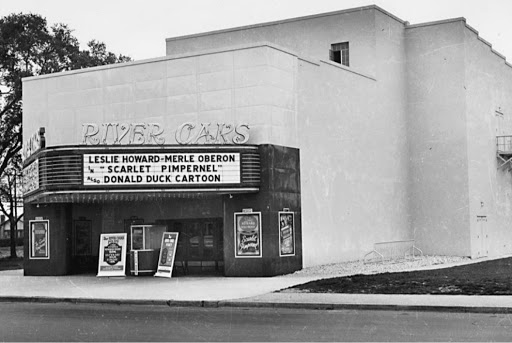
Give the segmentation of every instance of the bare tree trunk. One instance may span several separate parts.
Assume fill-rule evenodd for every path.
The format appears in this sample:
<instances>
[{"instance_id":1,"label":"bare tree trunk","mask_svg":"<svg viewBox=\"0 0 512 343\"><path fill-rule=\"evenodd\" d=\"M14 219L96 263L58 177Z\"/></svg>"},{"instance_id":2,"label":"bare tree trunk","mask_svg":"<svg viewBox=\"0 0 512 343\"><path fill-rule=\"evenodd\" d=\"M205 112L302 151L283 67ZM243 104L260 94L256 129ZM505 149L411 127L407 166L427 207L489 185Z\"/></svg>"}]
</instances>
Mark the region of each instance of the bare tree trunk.
<instances>
[{"instance_id":1,"label":"bare tree trunk","mask_svg":"<svg viewBox=\"0 0 512 343\"><path fill-rule=\"evenodd\" d=\"M17 258L16 245L17 247L17 221L15 217L10 216L9 219L11 235L10 236L10 258Z\"/></svg>"}]
</instances>

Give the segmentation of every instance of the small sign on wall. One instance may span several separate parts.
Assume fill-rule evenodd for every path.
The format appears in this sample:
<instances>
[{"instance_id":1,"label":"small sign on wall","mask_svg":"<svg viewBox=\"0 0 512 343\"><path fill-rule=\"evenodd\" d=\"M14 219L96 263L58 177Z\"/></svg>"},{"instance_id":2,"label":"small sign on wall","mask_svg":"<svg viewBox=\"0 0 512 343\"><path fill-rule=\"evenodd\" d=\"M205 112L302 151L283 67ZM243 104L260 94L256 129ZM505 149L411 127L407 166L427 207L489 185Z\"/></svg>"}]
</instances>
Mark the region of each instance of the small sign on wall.
<instances>
[{"instance_id":1,"label":"small sign on wall","mask_svg":"<svg viewBox=\"0 0 512 343\"><path fill-rule=\"evenodd\" d=\"M125 276L126 261L127 233L114 233L112 234L101 234L100 238L99 261L98 272L97 276Z\"/></svg>"},{"instance_id":2,"label":"small sign on wall","mask_svg":"<svg viewBox=\"0 0 512 343\"><path fill-rule=\"evenodd\" d=\"M155 276L162 277L166 277L171 278L175 257L176 250L178 242L178 232L167 232L163 233L161 245L160 254L157 270Z\"/></svg>"},{"instance_id":3,"label":"small sign on wall","mask_svg":"<svg viewBox=\"0 0 512 343\"><path fill-rule=\"evenodd\" d=\"M241 258L262 257L262 248L261 244L262 240L261 227L261 212L239 212L234 214L235 244L235 258Z\"/></svg>"},{"instance_id":4,"label":"small sign on wall","mask_svg":"<svg viewBox=\"0 0 512 343\"><path fill-rule=\"evenodd\" d=\"M36 160L24 168L22 176L23 184L23 194L26 195L30 193L39 189L39 160Z\"/></svg>"},{"instance_id":5,"label":"small sign on wall","mask_svg":"<svg viewBox=\"0 0 512 343\"><path fill-rule=\"evenodd\" d=\"M278 212L279 224L279 247L280 257L293 256L295 255L295 237L294 216L294 212L284 211Z\"/></svg>"},{"instance_id":6,"label":"small sign on wall","mask_svg":"<svg viewBox=\"0 0 512 343\"><path fill-rule=\"evenodd\" d=\"M29 220L30 234L29 238L30 240L30 252L29 259L50 259L49 224L49 220Z\"/></svg>"}]
</instances>

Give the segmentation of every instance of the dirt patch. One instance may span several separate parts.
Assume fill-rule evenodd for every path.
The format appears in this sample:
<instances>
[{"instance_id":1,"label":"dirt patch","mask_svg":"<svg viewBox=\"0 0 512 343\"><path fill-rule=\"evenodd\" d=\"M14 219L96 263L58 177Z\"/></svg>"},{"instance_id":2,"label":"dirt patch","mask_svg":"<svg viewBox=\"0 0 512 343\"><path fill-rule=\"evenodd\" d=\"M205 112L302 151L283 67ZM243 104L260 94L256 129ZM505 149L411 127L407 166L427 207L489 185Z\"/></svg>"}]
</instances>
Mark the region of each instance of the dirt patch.
<instances>
[{"instance_id":1,"label":"dirt patch","mask_svg":"<svg viewBox=\"0 0 512 343\"><path fill-rule=\"evenodd\" d=\"M512 258L499 259L453 267L430 270L424 270L405 272L385 273L370 275L356 275L323 279L292 287L288 290L315 293L346 293L369 294L447 294L478 295L512 295Z\"/></svg>"}]
</instances>

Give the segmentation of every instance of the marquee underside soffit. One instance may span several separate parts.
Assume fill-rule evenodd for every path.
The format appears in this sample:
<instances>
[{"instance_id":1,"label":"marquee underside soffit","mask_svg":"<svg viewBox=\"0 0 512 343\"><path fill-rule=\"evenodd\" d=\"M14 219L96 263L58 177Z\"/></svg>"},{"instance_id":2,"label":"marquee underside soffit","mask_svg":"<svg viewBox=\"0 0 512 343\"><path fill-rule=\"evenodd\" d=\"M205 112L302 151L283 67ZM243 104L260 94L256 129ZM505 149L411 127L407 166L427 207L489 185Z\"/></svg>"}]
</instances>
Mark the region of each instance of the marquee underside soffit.
<instances>
[{"instance_id":1,"label":"marquee underside soffit","mask_svg":"<svg viewBox=\"0 0 512 343\"><path fill-rule=\"evenodd\" d=\"M167 199L211 199L218 198L224 195L228 195L244 193L254 193L258 192L258 188L247 188L245 189L219 189L203 190L199 192L190 192L190 190L164 190L156 192L151 189L134 192L98 191L100 192L45 192L29 196L24 199L24 203L31 204L69 203L97 204L115 202L126 202L161 201Z\"/></svg>"}]
</instances>

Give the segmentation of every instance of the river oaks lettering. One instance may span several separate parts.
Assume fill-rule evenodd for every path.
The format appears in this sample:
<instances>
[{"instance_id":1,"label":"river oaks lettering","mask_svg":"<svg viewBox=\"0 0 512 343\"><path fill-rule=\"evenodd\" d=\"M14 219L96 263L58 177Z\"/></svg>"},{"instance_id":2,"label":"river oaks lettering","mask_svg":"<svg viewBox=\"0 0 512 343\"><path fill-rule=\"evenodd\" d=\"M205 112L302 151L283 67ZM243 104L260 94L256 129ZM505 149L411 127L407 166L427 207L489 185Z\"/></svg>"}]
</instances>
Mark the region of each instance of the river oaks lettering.
<instances>
[{"instance_id":1,"label":"river oaks lettering","mask_svg":"<svg viewBox=\"0 0 512 343\"><path fill-rule=\"evenodd\" d=\"M188 122L179 126L172 137L167 137L164 128L158 123L105 123L101 124L91 123L82 124L82 144L87 145L162 145L166 143L172 144L172 138L177 144L184 145L219 145L232 144L239 145L247 143L249 139L249 127L246 123L237 125L226 123L202 123L198 125L193 123Z\"/></svg>"},{"instance_id":2,"label":"river oaks lettering","mask_svg":"<svg viewBox=\"0 0 512 343\"><path fill-rule=\"evenodd\" d=\"M101 185L179 185L184 186L194 184L233 184L240 183L240 153L174 153L164 154L84 154L84 177L83 184L88 186Z\"/></svg>"}]
</instances>

